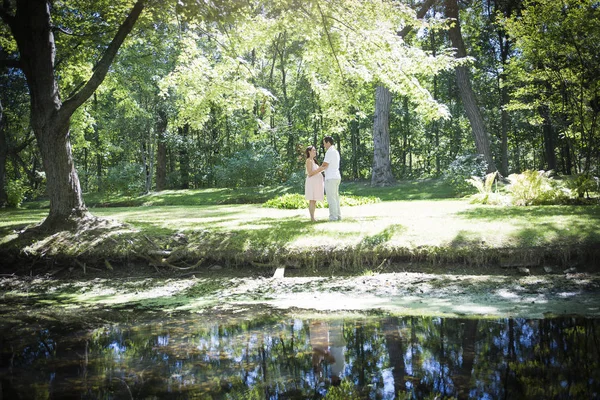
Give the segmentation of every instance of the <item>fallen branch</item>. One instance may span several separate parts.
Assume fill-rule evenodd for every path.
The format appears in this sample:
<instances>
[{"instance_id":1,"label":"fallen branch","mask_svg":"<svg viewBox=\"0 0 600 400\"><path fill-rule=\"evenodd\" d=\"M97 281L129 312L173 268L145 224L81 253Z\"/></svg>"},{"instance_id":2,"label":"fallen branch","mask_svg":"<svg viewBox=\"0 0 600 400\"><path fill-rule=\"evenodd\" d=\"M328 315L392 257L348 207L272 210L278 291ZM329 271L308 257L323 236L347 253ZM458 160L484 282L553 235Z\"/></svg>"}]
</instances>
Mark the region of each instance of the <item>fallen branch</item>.
<instances>
[{"instance_id":1,"label":"fallen branch","mask_svg":"<svg viewBox=\"0 0 600 400\"><path fill-rule=\"evenodd\" d=\"M173 269L178 270L184 271L196 268L198 264L204 260L199 260L199 261L196 265L189 267L180 267L170 264L167 259L161 258L163 259L156 259L143 254L135 253L140 257L146 259L149 263L149 265L155 267L155 269L158 267L168 267Z\"/></svg>"}]
</instances>

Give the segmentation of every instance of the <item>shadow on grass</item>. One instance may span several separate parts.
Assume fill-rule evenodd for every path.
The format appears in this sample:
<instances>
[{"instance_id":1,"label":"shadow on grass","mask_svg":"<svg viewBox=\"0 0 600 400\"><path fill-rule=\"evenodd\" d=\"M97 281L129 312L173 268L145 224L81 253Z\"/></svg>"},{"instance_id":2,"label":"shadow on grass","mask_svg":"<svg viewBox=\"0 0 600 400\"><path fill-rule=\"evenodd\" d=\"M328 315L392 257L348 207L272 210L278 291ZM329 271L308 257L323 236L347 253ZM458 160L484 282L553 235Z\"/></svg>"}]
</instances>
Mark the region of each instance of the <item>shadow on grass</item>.
<instances>
[{"instance_id":1,"label":"shadow on grass","mask_svg":"<svg viewBox=\"0 0 600 400\"><path fill-rule=\"evenodd\" d=\"M262 203L270 199L290 191L292 187L286 186L271 186L269 187L233 188L215 188L180 190L168 190L159 192L155 192L140 196L134 197L114 196L108 197L93 193L85 195L86 204L91 207L121 207L144 206L199 206L229 204L255 204Z\"/></svg>"},{"instance_id":2,"label":"shadow on grass","mask_svg":"<svg viewBox=\"0 0 600 400\"><path fill-rule=\"evenodd\" d=\"M304 217L297 216L288 218L270 218L262 219L241 224L240 226L246 226L249 228L236 230L236 236L239 236L246 244L250 244L254 247L262 248L271 247L280 248L292 242L302 236L306 236L314 231L315 224Z\"/></svg>"},{"instance_id":3,"label":"shadow on grass","mask_svg":"<svg viewBox=\"0 0 600 400\"><path fill-rule=\"evenodd\" d=\"M25 228L32 225L38 224L48 216L48 210L34 210L12 209L4 209L0 211L0 243L4 242L3 238L21 231Z\"/></svg>"},{"instance_id":4,"label":"shadow on grass","mask_svg":"<svg viewBox=\"0 0 600 400\"><path fill-rule=\"evenodd\" d=\"M348 194L360 196L373 196L378 197L383 201L427 200L434 199L451 199L456 197L451 187L440 180L434 179L426 179L422 180L400 181L391 186L385 187L371 187L369 182L343 182L339 191L343 194Z\"/></svg>"},{"instance_id":5,"label":"shadow on grass","mask_svg":"<svg viewBox=\"0 0 600 400\"><path fill-rule=\"evenodd\" d=\"M450 243L448 248L440 250L448 260L454 259L468 264L483 265L489 265L504 264L509 266L514 265L550 265L569 266L578 264L585 269L591 269L596 270L600 260L600 226L595 223L590 223L583 221L573 221L567 226L555 223L546 222L537 224L531 224L525 221L521 221L517 230L511 235L506 248L490 246L479 232L460 231Z\"/></svg>"},{"instance_id":6,"label":"shadow on grass","mask_svg":"<svg viewBox=\"0 0 600 400\"><path fill-rule=\"evenodd\" d=\"M542 217L569 216L576 216L580 218L600 220L600 206L571 206L566 205L562 206L534 206L522 207L482 206L458 212L457 215L471 219L477 219L490 221L501 220L508 218L513 218L536 219Z\"/></svg>"},{"instance_id":7,"label":"shadow on grass","mask_svg":"<svg viewBox=\"0 0 600 400\"><path fill-rule=\"evenodd\" d=\"M406 231L407 229L406 227L400 224L394 224L390 225L377 234L371 235L364 237L360 243L363 246L370 247L374 247L385 243L390 241L395 234L399 234Z\"/></svg>"},{"instance_id":8,"label":"shadow on grass","mask_svg":"<svg viewBox=\"0 0 600 400\"><path fill-rule=\"evenodd\" d=\"M459 212L456 214L468 219L490 222L509 221L513 225L519 228L512 236L517 246L522 247L557 245L600 242L600 207L596 206L543 206L521 207L489 207L483 206Z\"/></svg>"},{"instance_id":9,"label":"shadow on grass","mask_svg":"<svg viewBox=\"0 0 600 400\"><path fill-rule=\"evenodd\" d=\"M480 246L485 243L482 237L472 232L464 231L466 230L460 230L450 243L450 247L454 248L469 247L476 247Z\"/></svg>"}]
</instances>

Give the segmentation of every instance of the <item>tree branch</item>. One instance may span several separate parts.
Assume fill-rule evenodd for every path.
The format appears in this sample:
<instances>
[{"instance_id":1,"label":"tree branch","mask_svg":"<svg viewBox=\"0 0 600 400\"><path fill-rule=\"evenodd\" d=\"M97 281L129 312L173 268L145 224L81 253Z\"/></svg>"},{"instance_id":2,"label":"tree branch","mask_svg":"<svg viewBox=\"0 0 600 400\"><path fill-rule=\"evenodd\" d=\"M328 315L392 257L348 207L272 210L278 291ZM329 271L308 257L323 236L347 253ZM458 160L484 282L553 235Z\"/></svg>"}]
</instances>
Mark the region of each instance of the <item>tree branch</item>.
<instances>
[{"instance_id":1,"label":"tree branch","mask_svg":"<svg viewBox=\"0 0 600 400\"><path fill-rule=\"evenodd\" d=\"M316 2L320 14L322 19L323 24L332 53L336 61L339 70L343 80L345 80L344 74L339 61L336 53L333 44L326 21L326 18L320 6L320 4L318 0Z\"/></svg>"},{"instance_id":2,"label":"tree branch","mask_svg":"<svg viewBox=\"0 0 600 400\"><path fill-rule=\"evenodd\" d=\"M70 117L74 111L86 101L103 81L120 47L133 28L145 5L145 0L138 0L123 23L119 28L115 36L98 63L94 68L92 76L78 92L64 102L60 112L66 117Z\"/></svg>"},{"instance_id":3,"label":"tree branch","mask_svg":"<svg viewBox=\"0 0 600 400\"><path fill-rule=\"evenodd\" d=\"M416 15L417 19L422 19L431 7L435 4L437 0L425 0L422 4L420 9L418 10ZM402 37L403 38L413 29L412 25L406 25L402 30L398 32L398 36Z\"/></svg>"}]
</instances>

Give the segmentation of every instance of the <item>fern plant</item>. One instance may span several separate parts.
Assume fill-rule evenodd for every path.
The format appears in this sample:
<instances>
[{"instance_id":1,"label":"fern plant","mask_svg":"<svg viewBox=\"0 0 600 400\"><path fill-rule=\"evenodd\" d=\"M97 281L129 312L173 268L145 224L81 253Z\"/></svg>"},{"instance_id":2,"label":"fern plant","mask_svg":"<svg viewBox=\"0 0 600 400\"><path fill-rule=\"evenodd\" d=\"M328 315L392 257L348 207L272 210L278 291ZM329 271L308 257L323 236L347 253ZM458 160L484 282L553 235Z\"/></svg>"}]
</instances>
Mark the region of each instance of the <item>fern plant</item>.
<instances>
[{"instance_id":1,"label":"fern plant","mask_svg":"<svg viewBox=\"0 0 600 400\"><path fill-rule=\"evenodd\" d=\"M471 203L486 204L499 204L501 201L501 195L497 191L497 186L495 192L493 188L495 181L496 183L497 172L493 172L486 175L483 179L477 176L473 176L469 179L465 180L472 185L477 189L478 193L474 194L470 196Z\"/></svg>"},{"instance_id":2,"label":"fern plant","mask_svg":"<svg viewBox=\"0 0 600 400\"><path fill-rule=\"evenodd\" d=\"M554 204L559 203L566 197L566 193L562 189L559 182L551 178L552 170L547 171L541 170L539 171L527 170L519 174L511 174L508 178L510 184L507 188L512 198L513 204L523 206L545 204Z\"/></svg>"}]
</instances>

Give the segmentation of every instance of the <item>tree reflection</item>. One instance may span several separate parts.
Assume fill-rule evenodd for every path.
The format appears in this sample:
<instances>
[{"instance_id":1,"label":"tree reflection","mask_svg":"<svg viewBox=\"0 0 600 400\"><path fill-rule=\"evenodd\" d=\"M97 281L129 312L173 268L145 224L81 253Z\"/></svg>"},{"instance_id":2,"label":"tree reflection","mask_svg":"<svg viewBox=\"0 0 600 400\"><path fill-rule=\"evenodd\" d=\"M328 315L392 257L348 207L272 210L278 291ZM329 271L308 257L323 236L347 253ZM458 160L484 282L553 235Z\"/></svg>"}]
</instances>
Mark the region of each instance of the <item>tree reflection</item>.
<instances>
[{"instance_id":1,"label":"tree reflection","mask_svg":"<svg viewBox=\"0 0 600 400\"><path fill-rule=\"evenodd\" d=\"M364 398L375 399L452 397L457 398L594 398L600 391L600 343L597 333L598 319L558 318L537 320L507 319L502 320L423 318L389 316L374 318L336 320L329 317L308 320L271 318L231 323L206 324L189 315L130 325L107 325L90 331L61 326L2 326L0 362L0 398L170 398L247 399L337 399Z\"/></svg>"}]
</instances>

